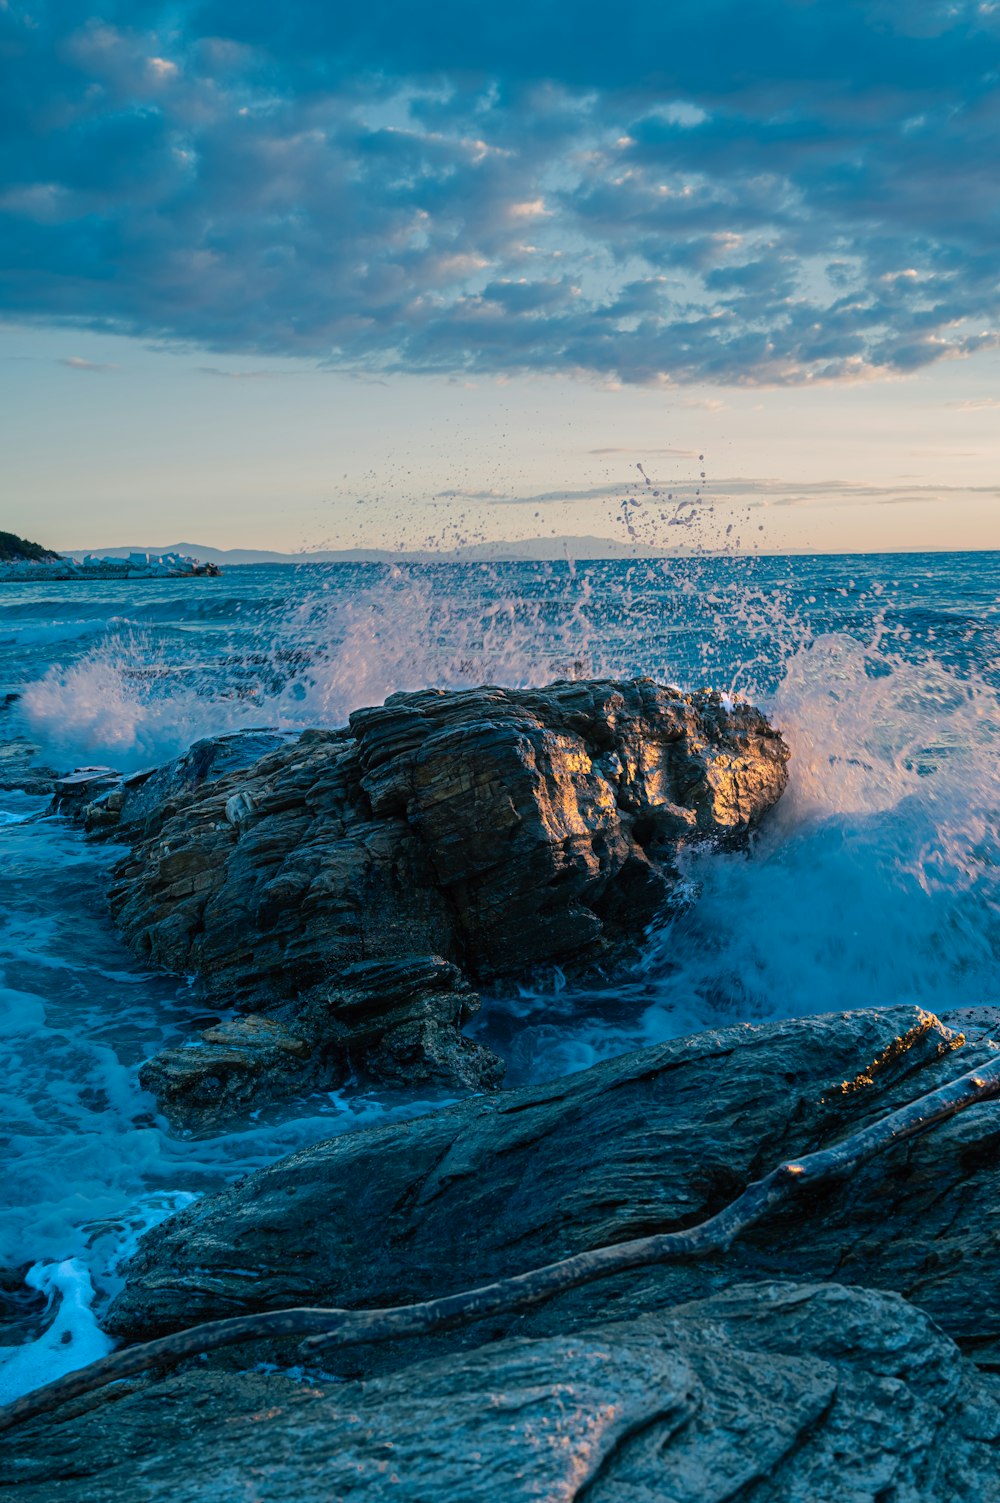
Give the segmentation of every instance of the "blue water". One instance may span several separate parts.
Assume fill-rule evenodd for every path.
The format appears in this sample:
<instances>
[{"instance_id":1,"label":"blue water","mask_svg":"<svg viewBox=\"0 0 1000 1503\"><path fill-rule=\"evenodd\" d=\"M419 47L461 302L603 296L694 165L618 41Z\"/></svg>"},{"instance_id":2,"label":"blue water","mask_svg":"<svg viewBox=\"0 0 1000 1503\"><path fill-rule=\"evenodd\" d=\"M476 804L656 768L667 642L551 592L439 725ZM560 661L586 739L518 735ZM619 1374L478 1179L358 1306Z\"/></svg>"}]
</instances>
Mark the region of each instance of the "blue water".
<instances>
[{"instance_id":1,"label":"blue water","mask_svg":"<svg viewBox=\"0 0 1000 1503\"><path fill-rule=\"evenodd\" d=\"M686 874L700 895L695 905L650 936L640 973L612 991L583 994L561 986L488 1004L474 1027L509 1059L511 1084L557 1074L639 1045L707 1026L854 1006L915 1002L934 1009L1000 999L1000 554L484 565L399 569L376 566L232 568L220 578L0 587L0 706L0 741L27 737L58 770L91 763L131 769L160 762L203 734L246 725L341 725L350 710L404 687L543 682L561 675L645 673L688 688L708 685L761 702L792 746L791 786L749 854L692 856ZM138 1061L189 1030L199 1006L183 980L145 972L121 946L104 911L103 876L117 853L44 814L45 798L0 790L0 1109L5 1167L0 1237L0 1393L19 1391L104 1349L94 1315L115 1289L117 1265L143 1229L192 1196L320 1136L437 1105L399 1095L319 1095L213 1139L174 1138L135 1082Z\"/></svg>"}]
</instances>

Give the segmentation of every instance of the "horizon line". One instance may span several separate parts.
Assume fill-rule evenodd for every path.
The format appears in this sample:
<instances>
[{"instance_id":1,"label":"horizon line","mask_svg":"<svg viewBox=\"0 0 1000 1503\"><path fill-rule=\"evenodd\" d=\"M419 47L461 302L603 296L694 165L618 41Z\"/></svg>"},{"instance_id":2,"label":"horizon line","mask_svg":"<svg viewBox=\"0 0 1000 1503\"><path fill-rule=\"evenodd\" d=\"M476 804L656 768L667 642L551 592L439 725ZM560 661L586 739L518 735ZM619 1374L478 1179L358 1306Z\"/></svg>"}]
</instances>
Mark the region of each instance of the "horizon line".
<instances>
[{"instance_id":1,"label":"horizon line","mask_svg":"<svg viewBox=\"0 0 1000 1503\"><path fill-rule=\"evenodd\" d=\"M550 556L518 557L463 555L462 549L390 549L360 545L284 552L279 549L211 545L182 542L162 546L114 545L102 551L108 556L127 551L166 555L184 548L210 553L260 553L264 557L229 563L227 567L275 567L363 562L388 563L416 561L464 564L499 562L530 563L555 562L639 562L659 559L722 558L851 557L897 557L928 555L961 556L1000 553L1000 548L986 544L961 547L929 546L842 549L790 547L783 549L698 548L674 550L640 547L635 552L611 539L596 539L622 551L613 553L572 553L553 551ZM64 556L88 553L101 556L102 550L96 546L79 546L52 550ZM503 550L534 541L527 539L478 545ZM344 555L368 555L353 558Z\"/></svg>"}]
</instances>

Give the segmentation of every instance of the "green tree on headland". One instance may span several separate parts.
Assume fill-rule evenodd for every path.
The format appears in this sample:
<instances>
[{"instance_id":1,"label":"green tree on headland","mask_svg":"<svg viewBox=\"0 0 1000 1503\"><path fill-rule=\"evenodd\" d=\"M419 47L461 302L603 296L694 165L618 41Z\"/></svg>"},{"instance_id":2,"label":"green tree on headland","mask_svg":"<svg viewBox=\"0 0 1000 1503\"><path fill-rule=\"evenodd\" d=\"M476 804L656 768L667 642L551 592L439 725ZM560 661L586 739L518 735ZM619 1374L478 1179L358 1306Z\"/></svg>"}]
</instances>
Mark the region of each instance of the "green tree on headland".
<instances>
[{"instance_id":1,"label":"green tree on headland","mask_svg":"<svg viewBox=\"0 0 1000 1503\"><path fill-rule=\"evenodd\" d=\"M29 561L58 561L59 555L37 543L21 538L9 532L0 531L0 562Z\"/></svg>"}]
</instances>

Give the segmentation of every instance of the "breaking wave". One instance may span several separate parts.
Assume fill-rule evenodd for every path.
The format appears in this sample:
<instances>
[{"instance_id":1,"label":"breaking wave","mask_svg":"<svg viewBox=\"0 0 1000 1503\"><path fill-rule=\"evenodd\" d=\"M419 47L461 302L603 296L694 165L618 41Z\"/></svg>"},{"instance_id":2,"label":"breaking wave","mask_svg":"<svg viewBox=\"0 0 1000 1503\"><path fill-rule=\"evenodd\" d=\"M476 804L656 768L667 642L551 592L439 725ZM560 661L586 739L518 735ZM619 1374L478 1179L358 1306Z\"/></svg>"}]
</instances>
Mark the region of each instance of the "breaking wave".
<instances>
[{"instance_id":1,"label":"breaking wave","mask_svg":"<svg viewBox=\"0 0 1000 1503\"><path fill-rule=\"evenodd\" d=\"M28 735L58 768L97 762L127 770L165 760L201 736L247 726L333 725L397 689L539 682L569 676L642 673L689 688L710 685L761 702L791 745L790 788L747 854L689 853L684 874L699 900L654 930L635 976L612 991L569 992L556 972L544 990L488 1000L475 1028L509 1058L511 1084L572 1070L644 1043L728 1023L862 1005L913 1002L938 1010L1000 999L1000 676L994 558L679 560L636 563L305 569L245 570L130 602L124 593L30 603L0 615L0 661L13 701L0 724L0 735ZM144 1228L190 1196L329 1133L440 1104L385 1095L319 1097L215 1139L175 1140L136 1084L136 1063L191 1026L192 999L183 983L144 971L122 950L100 898L109 849L88 845L26 795L0 794L0 1046L3 1050L3 1117L10 1123L0 1264L27 1277L0 1285L11 1360L3 1367L9 1393L95 1355L102 1339L95 1316L116 1286L117 1268Z\"/></svg>"}]
</instances>

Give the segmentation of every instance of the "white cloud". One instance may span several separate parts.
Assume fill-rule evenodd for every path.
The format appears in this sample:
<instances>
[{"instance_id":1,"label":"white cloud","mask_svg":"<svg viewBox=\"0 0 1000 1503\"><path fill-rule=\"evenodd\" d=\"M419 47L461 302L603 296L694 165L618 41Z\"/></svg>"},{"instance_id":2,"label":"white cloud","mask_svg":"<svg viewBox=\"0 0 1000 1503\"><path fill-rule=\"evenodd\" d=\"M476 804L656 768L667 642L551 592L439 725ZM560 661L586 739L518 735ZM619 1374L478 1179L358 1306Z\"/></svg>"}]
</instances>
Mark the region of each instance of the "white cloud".
<instances>
[{"instance_id":1,"label":"white cloud","mask_svg":"<svg viewBox=\"0 0 1000 1503\"><path fill-rule=\"evenodd\" d=\"M92 372L108 372L119 369L118 364L94 362L80 357L72 356L62 358L59 363L73 370Z\"/></svg>"}]
</instances>

